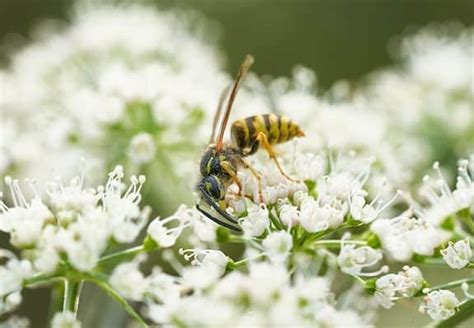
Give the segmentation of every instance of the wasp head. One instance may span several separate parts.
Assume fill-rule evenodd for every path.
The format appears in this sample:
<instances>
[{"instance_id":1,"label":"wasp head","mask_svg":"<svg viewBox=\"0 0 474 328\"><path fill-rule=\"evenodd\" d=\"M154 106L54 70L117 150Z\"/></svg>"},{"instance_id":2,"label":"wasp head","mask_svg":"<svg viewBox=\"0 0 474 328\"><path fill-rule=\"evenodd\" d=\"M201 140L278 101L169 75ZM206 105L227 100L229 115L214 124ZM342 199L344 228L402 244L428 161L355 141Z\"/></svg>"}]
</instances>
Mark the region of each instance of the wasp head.
<instances>
[{"instance_id":1,"label":"wasp head","mask_svg":"<svg viewBox=\"0 0 474 328\"><path fill-rule=\"evenodd\" d=\"M224 199L226 190L226 188L224 184L218 176L214 175L208 175L204 176L197 186L199 191L204 192L211 197L214 201L218 202Z\"/></svg>"}]
</instances>

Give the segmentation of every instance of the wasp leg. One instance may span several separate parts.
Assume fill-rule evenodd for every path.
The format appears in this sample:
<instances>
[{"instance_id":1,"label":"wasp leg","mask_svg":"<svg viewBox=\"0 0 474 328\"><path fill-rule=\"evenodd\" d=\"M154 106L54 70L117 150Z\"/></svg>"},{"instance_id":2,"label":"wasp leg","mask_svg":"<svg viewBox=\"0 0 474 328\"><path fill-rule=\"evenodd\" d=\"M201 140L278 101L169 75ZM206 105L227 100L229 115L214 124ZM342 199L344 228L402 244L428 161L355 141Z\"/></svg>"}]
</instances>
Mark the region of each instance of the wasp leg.
<instances>
[{"instance_id":1,"label":"wasp leg","mask_svg":"<svg viewBox=\"0 0 474 328\"><path fill-rule=\"evenodd\" d=\"M237 185L238 187L238 194L240 198L242 195L243 187L242 189L242 184L235 171L231 169L229 164L225 162L221 162L220 165L223 169L232 179Z\"/></svg>"},{"instance_id":2,"label":"wasp leg","mask_svg":"<svg viewBox=\"0 0 474 328\"><path fill-rule=\"evenodd\" d=\"M203 187L198 187L199 190L207 203L223 217L229 221L235 224L238 224L237 220L231 216L226 212L220 208L218 204L213 200L205 190Z\"/></svg>"},{"instance_id":3,"label":"wasp leg","mask_svg":"<svg viewBox=\"0 0 474 328\"><path fill-rule=\"evenodd\" d=\"M243 166L250 171L257 181L258 190L259 198L260 203L263 203L263 194L262 190L261 177L260 173L256 170L248 163L244 160L242 159Z\"/></svg>"},{"instance_id":4,"label":"wasp leg","mask_svg":"<svg viewBox=\"0 0 474 328\"><path fill-rule=\"evenodd\" d=\"M205 211L198 205L196 205L196 209L199 211L208 218L214 222L229 229L237 232L241 232L242 231L241 229L230 224L222 221L214 217L209 213Z\"/></svg>"},{"instance_id":5,"label":"wasp leg","mask_svg":"<svg viewBox=\"0 0 474 328\"><path fill-rule=\"evenodd\" d=\"M287 179L294 182L300 182L300 180L294 179L289 176L283 169L277 159L276 156L275 152L272 147L268 141L267 137L263 132L259 132L256 139L259 141L260 145L262 145L268 153L270 158L273 160L281 174Z\"/></svg>"}]
</instances>

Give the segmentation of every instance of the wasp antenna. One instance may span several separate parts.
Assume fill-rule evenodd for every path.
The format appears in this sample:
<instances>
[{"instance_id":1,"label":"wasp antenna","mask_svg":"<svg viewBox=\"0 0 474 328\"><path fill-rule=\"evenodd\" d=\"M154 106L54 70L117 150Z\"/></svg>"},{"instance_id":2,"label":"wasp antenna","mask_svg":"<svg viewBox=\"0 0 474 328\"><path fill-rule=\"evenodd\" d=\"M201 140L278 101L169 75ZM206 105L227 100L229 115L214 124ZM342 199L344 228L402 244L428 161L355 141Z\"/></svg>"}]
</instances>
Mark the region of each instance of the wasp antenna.
<instances>
[{"instance_id":1,"label":"wasp antenna","mask_svg":"<svg viewBox=\"0 0 474 328\"><path fill-rule=\"evenodd\" d=\"M222 221L214 217L210 214L202 209L199 205L196 205L196 209L208 218L214 222L229 229L237 232L241 232L242 231L241 229L230 224Z\"/></svg>"},{"instance_id":2,"label":"wasp antenna","mask_svg":"<svg viewBox=\"0 0 474 328\"><path fill-rule=\"evenodd\" d=\"M254 61L254 57L250 55L246 55L241 65L238 73L233 85L227 104L226 113L225 111L224 117L222 121L219 135L216 142L216 149L221 149L225 130L235 98L236 96L242 80L243 80Z\"/></svg>"},{"instance_id":3,"label":"wasp antenna","mask_svg":"<svg viewBox=\"0 0 474 328\"><path fill-rule=\"evenodd\" d=\"M216 130L219 118L221 114L223 106L230 89L232 85L229 85L225 88L224 88L220 96L218 104L216 111L214 115L212 129L212 133L209 142L210 145L214 141Z\"/></svg>"}]
</instances>

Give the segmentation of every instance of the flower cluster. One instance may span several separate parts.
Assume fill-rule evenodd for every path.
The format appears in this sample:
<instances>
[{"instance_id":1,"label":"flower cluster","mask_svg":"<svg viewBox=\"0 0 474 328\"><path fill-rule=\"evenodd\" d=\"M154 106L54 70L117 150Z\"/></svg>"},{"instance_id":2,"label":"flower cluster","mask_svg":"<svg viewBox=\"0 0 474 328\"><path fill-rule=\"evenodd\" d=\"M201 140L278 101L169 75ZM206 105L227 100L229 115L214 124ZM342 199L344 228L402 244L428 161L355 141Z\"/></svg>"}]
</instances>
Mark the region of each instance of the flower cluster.
<instances>
[{"instance_id":1,"label":"flower cluster","mask_svg":"<svg viewBox=\"0 0 474 328\"><path fill-rule=\"evenodd\" d=\"M35 195L31 201L26 201L18 180L14 180L9 177L5 178L5 182L10 190L14 206L10 208L2 201L2 212L0 218L0 229L10 235L10 243L18 249L23 249L37 271L48 272L54 272L60 263L63 255L76 270L85 271L93 269L111 240L118 243L130 243L134 241L148 220L149 212L147 208L140 210L139 205L141 198L140 191L145 180L144 176L132 176L130 185L127 189L123 182L123 170L121 166L117 166L110 174L106 184L95 189L85 188L84 183L84 176L79 176L72 179L68 184L64 185L58 180L49 184L46 189L46 196L44 200L36 192L33 182L28 182Z\"/></svg>"},{"instance_id":2,"label":"flower cluster","mask_svg":"<svg viewBox=\"0 0 474 328\"><path fill-rule=\"evenodd\" d=\"M158 12L142 5L90 5L80 1L75 10L71 25L59 32L54 27L44 26L42 35L15 55L8 68L0 71L0 82L3 89L0 107L2 119L0 173L36 177L47 182L50 172L69 178L74 175L76 162L83 156L90 162L88 176L98 182L109 167L122 162L128 171L146 173L151 179L163 180L162 184L150 184L147 188L161 194L170 205L168 211L180 201L166 196L169 191L183 190L190 183L181 177L193 175L194 153L207 141L210 121L221 91L228 82L227 74L222 71L217 51L196 31L205 29L204 23L197 16L165 12Z\"/></svg>"},{"instance_id":3,"label":"flower cluster","mask_svg":"<svg viewBox=\"0 0 474 328\"><path fill-rule=\"evenodd\" d=\"M201 34L202 19L189 14L158 12L142 5L81 4L76 7L71 23L59 32L50 27L11 58L9 66L0 72L0 82L5 88L0 101L2 124L0 143L0 173L4 182L0 205L0 232L8 237L10 245L0 251L0 320L6 319L5 325L26 327L29 321L12 314L22 302L22 290L40 285L63 290L62 309L50 309L52 327L81 327L78 306L83 283L94 284L112 298L139 324L187 327L206 326L259 327L276 326L372 327L379 307L390 309L399 301L410 302L433 320L462 320L470 315L474 298L469 289L474 283L472 276L439 284L430 283L424 270L428 265L462 274L473 268L474 218L474 132L472 73L465 69L472 61L472 30L455 26L425 29L403 40L400 47L401 64L368 76L363 87L339 81L327 92L317 89L316 76L310 69L296 68L292 78L262 79L250 74L236 100L237 116L273 112L287 115L304 129L306 136L278 146L277 165L263 150L246 159L247 167L239 168L236 177L242 185L231 184L220 203L221 213L208 206L206 212L220 218L223 211L234 218L242 233L233 233L207 219L200 211L181 202L191 199L190 187L197 173L195 151L209 140L212 114L230 78L221 68L218 52ZM42 182L51 171L68 179L81 156L88 159L81 175L63 181ZM139 205L146 196L158 214L175 213L150 221L151 208ZM124 176L124 171L144 173L152 183L145 183L145 175ZM125 166L116 166L103 182L106 169L120 163ZM14 180L8 174L37 180ZM456 183L453 162L458 157ZM432 162L432 170L421 178Z\"/></svg>"},{"instance_id":4,"label":"flower cluster","mask_svg":"<svg viewBox=\"0 0 474 328\"><path fill-rule=\"evenodd\" d=\"M145 181L145 176L132 176L128 188L123 181L124 174L122 166L118 166L110 173L106 185L95 188L86 188L83 175L75 177L67 185L60 182L59 178L47 185L45 197L40 196L33 181L26 180L34 196L29 201L20 187L20 182L10 177L5 177L5 183L10 192L9 198L13 204L10 208L1 199L0 230L10 236L10 244L22 252L20 260L9 250L1 250L1 257L6 260L4 265L0 266L0 313L12 311L21 301L21 290L26 282L37 277L60 276L69 270L80 272L89 272L98 266L101 257L111 244L128 244L134 241L148 221L150 211L147 207L140 209L139 205L141 198L140 192Z\"/></svg>"}]
</instances>

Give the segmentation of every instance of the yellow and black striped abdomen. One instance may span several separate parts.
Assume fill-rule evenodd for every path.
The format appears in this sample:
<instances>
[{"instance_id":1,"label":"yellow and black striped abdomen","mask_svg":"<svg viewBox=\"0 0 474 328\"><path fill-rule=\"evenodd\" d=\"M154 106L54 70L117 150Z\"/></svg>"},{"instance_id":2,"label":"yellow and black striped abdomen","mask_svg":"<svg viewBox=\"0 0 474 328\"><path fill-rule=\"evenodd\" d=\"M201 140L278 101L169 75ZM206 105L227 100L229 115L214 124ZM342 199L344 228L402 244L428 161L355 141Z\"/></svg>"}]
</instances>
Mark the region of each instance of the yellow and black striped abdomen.
<instances>
[{"instance_id":1,"label":"yellow and black striped abdomen","mask_svg":"<svg viewBox=\"0 0 474 328\"><path fill-rule=\"evenodd\" d=\"M268 142L272 145L285 142L299 136L304 136L303 132L299 127L297 123L284 116L273 114L266 114L262 115L257 115L238 120L233 123L231 129L232 142L241 150L254 148L257 142L257 135L261 132L267 136ZM250 152L252 153L258 149L256 149Z\"/></svg>"}]
</instances>

